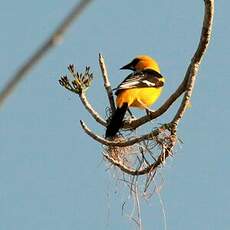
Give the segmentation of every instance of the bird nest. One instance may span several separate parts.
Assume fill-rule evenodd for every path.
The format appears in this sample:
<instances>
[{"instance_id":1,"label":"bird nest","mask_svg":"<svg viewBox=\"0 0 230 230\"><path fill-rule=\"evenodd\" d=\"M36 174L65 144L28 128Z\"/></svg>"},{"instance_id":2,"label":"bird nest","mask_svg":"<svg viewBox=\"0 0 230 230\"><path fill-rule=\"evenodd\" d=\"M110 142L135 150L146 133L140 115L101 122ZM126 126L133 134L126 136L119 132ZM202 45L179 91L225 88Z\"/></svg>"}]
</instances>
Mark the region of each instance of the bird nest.
<instances>
[{"instance_id":1,"label":"bird nest","mask_svg":"<svg viewBox=\"0 0 230 230\"><path fill-rule=\"evenodd\" d=\"M122 147L118 146L104 146L104 157L112 163L112 164L117 166L123 171L134 176L142 175L146 175L154 173L159 166L164 164L167 157L173 155L173 148L176 142L176 137L166 128L161 127L158 135L154 136L150 139L141 141L132 145ZM119 136L114 138L114 141L123 141L126 139L121 136Z\"/></svg>"}]
</instances>

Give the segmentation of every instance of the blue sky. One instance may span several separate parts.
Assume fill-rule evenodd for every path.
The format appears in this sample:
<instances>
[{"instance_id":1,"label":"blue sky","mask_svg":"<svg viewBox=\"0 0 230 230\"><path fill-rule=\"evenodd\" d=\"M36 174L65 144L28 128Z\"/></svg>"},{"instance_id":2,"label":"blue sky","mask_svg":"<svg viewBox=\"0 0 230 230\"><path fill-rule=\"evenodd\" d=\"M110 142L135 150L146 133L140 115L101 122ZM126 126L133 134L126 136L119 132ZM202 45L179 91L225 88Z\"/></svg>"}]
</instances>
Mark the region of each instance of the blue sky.
<instances>
[{"instance_id":1,"label":"blue sky","mask_svg":"<svg viewBox=\"0 0 230 230\"><path fill-rule=\"evenodd\" d=\"M118 70L135 56L141 54L148 54L156 58L160 64L162 73L167 77L165 90L156 106L160 105L176 88L183 77L198 42L203 14L203 1L153 1L149 0L141 1L113 1L99 0L92 3L65 35L64 41L47 55L28 75L1 109L0 140L0 229L46 230L77 229L135 229L135 225L122 215L121 206L124 201L129 201L125 187L117 184L102 159L102 148L81 130L79 120L84 119L98 134L104 134L104 129L95 123L83 108L77 96L69 93L58 85L59 76L66 73L68 64L74 63L80 71L88 64L94 72L94 82L87 95L97 109L104 117L107 99L103 91L102 80L97 60L99 51L104 55L112 84L116 86L128 72ZM179 133L184 144L178 147L174 158L170 160L161 172L164 179L164 184L161 194L166 210L168 230L188 229L229 229L230 221L230 186L227 178L230 173L229 162L229 128L228 119L230 115L229 98L229 41L230 29L228 21L230 2L219 0L216 4L212 42L201 66L192 99L192 108L188 110L179 128ZM22 0L20 1L3 1L0 10L1 44L0 61L1 69L0 88L2 88L12 74L49 35L76 2L72 0L66 1L62 0L45 2ZM163 216L158 196L154 195L147 206L143 201L142 214L145 229L163 229ZM177 108L172 108L166 115L157 119L156 123L167 122Z\"/></svg>"}]
</instances>

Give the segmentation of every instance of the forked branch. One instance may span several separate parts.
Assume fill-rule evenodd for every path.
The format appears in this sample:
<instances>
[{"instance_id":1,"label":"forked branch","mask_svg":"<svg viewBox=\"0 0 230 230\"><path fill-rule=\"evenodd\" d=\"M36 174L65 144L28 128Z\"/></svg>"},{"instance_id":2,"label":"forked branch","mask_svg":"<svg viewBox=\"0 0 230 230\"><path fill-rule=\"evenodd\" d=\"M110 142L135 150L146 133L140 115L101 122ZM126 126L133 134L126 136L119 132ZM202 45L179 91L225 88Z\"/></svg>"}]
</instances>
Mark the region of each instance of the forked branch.
<instances>
[{"instance_id":1,"label":"forked branch","mask_svg":"<svg viewBox=\"0 0 230 230\"><path fill-rule=\"evenodd\" d=\"M177 141L177 128L180 121L183 117L188 106L191 98L196 78L201 61L207 49L211 36L212 24L214 13L214 0L204 0L205 6L203 25L199 43L197 49L192 58L183 80L176 90L165 102L158 110L138 119L124 121L123 129L128 130L133 130L158 117L167 111L170 107L179 97L183 95L182 101L173 119L167 124L153 130L149 133L136 137L126 138L120 137L108 140L92 132L82 120L81 125L84 131L92 138L104 146L107 146L114 154L105 153L104 156L109 162L118 167L124 172L134 176L152 173L162 164L165 162L166 158L172 155L172 151ZM161 149L160 154L156 158L151 155L154 160L152 163L147 162L141 149L140 151L143 157L142 159L137 158L139 162L138 168L131 167L125 163L126 159L126 156L121 156L125 158L122 160L118 157L116 157L119 151L123 152L127 146L135 146L139 144L142 150L144 141L155 142ZM99 55L99 63L101 68L105 89L109 98L110 106L112 113L115 109L114 100L103 56ZM97 114L90 104L86 103L87 100L84 94L78 93L84 105L94 118L98 122L106 127L106 122ZM146 152L151 152L147 147L146 148Z\"/></svg>"}]
</instances>

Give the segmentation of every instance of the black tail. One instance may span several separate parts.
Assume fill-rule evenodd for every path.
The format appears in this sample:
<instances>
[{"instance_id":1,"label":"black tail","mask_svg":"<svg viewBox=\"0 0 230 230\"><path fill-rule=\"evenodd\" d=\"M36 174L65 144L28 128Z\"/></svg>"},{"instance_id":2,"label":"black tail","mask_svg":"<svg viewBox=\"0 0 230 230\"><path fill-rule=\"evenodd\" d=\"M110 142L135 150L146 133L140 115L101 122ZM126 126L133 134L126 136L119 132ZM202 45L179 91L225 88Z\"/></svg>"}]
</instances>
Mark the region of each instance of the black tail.
<instances>
[{"instance_id":1,"label":"black tail","mask_svg":"<svg viewBox=\"0 0 230 230\"><path fill-rule=\"evenodd\" d=\"M106 138L115 136L116 134L119 130L121 128L123 119L128 108L128 104L126 103L124 103L120 108L118 107L112 116L112 118L108 126L107 127L105 135Z\"/></svg>"}]
</instances>

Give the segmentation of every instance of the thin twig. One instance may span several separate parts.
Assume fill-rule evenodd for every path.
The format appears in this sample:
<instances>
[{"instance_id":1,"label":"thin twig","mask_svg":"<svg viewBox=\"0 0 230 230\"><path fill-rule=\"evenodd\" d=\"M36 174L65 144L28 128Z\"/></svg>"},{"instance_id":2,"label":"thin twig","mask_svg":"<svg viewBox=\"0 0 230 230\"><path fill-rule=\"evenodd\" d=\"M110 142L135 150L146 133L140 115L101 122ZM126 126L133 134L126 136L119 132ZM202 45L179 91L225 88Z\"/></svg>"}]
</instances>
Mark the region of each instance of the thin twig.
<instances>
[{"instance_id":1,"label":"thin twig","mask_svg":"<svg viewBox=\"0 0 230 230\"><path fill-rule=\"evenodd\" d=\"M167 230L167 219L165 206L162 198L160 192L160 188L159 190L155 180L153 180L156 188L156 192L158 196L160 202L161 210L162 208L163 220L164 230Z\"/></svg>"},{"instance_id":2,"label":"thin twig","mask_svg":"<svg viewBox=\"0 0 230 230\"><path fill-rule=\"evenodd\" d=\"M115 110L115 106L113 94L111 86L108 75L107 69L104 61L104 57L100 54L99 55L99 63L101 70L103 78L104 84L104 86L106 90L108 97L110 105L110 107L112 111L112 114Z\"/></svg>"},{"instance_id":3,"label":"thin twig","mask_svg":"<svg viewBox=\"0 0 230 230\"><path fill-rule=\"evenodd\" d=\"M86 93L81 92L83 93L78 94L84 106L87 110L97 122L106 127L107 124L105 120L101 118L101 117L94 109L89 102L85 94Z\"/></svg>"},{"instance_id":4,"label":"thin twig","mask_svg":"<svg viewBox=\"0 0 230 230\"><path fill-rule=\"evenodd\" d=\"M16 72L10 79L10 80L3 89L0 93L0 107L6 99L13 91L21 80L23 80L28 72L47 54L50 49L54 47L59 43L63 36L66 31L70 26L80 15L86 7L92 0L82 0L81 2L76 5L62 22L46 41L31 55L28 59Z\"/></svg>"},{"instance_id":5,"label":"thin twig","mask_svg":"<svg viewBox=\"0 0 230 230\"><path fill-rule=\"evenodd\" d=\"M137 222L139 229L140 230L142 230L143 229L141 215L141 210L139 196L139 192L138 185L139 184L135 183L135 192L133 192L133 197L134 195L137 211Z\"/></svg>"}]
</instances>

